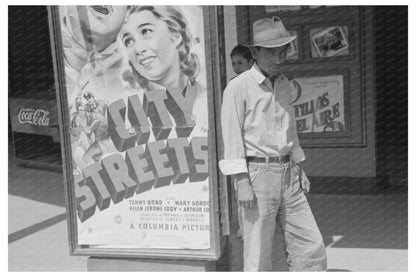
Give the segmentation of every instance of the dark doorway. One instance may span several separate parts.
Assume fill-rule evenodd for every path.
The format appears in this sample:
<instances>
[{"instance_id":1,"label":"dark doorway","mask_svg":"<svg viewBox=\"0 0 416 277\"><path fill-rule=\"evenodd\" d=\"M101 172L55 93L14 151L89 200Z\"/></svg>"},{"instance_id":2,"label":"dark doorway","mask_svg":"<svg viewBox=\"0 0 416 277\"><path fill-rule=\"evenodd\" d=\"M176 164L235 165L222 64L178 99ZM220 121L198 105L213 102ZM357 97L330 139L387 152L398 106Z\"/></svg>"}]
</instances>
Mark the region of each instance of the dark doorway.
<instances>
[{"instance_id":1,"label":"dark doorway","mask_svg":"<svg viewBox=\"0 0 416 277\"><path fill-rule=\"evenodd\" d=\"M408 181L407 177L408 173L408 6L377 6L375 9L375 60L376 123L376 170L380 180L389 180L389 185L407 185Z\"/></svg>"}]
</instances>

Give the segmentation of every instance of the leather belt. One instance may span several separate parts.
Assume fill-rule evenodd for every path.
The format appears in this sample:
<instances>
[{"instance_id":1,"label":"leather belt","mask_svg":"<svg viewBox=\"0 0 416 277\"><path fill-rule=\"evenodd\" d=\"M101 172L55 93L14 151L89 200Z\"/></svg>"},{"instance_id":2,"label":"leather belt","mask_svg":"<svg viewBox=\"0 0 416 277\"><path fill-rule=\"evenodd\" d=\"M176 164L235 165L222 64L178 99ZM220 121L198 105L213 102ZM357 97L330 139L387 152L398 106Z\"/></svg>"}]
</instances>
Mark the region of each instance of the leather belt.
<instances>
[{"instance_id":1,"label":"leather belt","mask_svg":"<svg viewBox=\"0 0 416 277\"><path fill-rule=\"evenodd\" d=\"M269 160L269 163L278 163L282 164L289 163L291 160L291 155L289 154L286 155L278 157L246 157L246 161L248 162L261 163L266 163L267 159Z\"/></svg>"}]
</instances>

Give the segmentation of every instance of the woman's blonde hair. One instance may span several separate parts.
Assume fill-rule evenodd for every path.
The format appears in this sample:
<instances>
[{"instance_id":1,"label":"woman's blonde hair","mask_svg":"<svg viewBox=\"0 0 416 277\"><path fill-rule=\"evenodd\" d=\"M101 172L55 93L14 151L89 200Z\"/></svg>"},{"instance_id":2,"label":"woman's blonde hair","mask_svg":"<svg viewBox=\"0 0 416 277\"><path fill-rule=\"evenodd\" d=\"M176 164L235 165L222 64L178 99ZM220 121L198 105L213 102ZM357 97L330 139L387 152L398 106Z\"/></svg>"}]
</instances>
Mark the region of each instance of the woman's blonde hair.
<instances>
[{"instance_id":1,"label":"woman's blonde hair","mask_svg":"<svg viewBox=\"0 0 416 277\"><path fill-rule=\"evenodd\" d=\"M172 6L131 6L128 11L126 19L132 14L147 10L153 13L156 17L165 22L170 32L177 33L181 35L182 40L178 47L177 46L180 64L180 69L185 76L188 76L192 84L194 84L196 76L198 75L200 66L198 56L190 51L191 35L188 29L188 23L180 10ZM148 88L148 80L146 79L137 72L129 60L129 63L133 72L133 76L130 74L125 72L123 75L124 80L128 81L133 87L137 87L137 82L140 87Z\"/></svg>"}]
</instances>

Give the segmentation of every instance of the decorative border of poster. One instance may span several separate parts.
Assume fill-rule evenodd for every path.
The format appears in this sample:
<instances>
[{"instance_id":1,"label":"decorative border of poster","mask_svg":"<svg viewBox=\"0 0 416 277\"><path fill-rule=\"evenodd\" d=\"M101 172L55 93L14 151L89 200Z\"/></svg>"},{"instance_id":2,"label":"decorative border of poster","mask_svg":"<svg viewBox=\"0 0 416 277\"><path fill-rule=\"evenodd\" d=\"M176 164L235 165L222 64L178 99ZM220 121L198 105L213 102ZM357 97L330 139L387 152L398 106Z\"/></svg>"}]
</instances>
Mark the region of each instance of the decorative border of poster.
<instances>
[{"instance_id":1,"label":"decorative border of poster","mask_svg":"<svg viewBox=\"0 0 416 277\"><path fill-rule=\"evenodd\" d=\"M212 56L216 50L207 42L214 38L207 24L215 15L215 10L207 7L187 6L153 6L165 19L170 18L169 25L147 6L60 6L49 8L52 45L58 90L60 124L64 147L63 151L65 180L69 215L68 225L72 254L104 256L161 256L169 258L219 259L219 233L217 187L216 159L215 122L211 120L213 111L213 82L209 65L213 65Z\"/></svg>"},{"instance_id":2,"label":"decorative border of poster","mask_svg":"<svg viewBox=\"0 0 416 277\"><path fill-rule=\"evenodd\" d=\"M345 137L350 135L349 90L349 76L348 71L329 71L307 72L287 73L291 78L291 83L293 87L293 93L292 97L297 130L300 138L306 138Z\"/></svg>"}]
</instances>

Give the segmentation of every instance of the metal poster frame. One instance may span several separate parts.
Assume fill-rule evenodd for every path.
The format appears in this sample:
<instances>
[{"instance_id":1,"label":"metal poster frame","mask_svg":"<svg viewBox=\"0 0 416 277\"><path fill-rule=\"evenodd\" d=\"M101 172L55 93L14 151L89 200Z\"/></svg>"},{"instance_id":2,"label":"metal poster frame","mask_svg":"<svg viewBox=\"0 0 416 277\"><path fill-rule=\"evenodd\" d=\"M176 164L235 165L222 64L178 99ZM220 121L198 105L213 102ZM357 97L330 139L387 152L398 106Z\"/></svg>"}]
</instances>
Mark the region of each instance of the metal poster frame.
<instances>
[{"instance_id":1,"label":"metal poster frame","mask_svg":"<svg viewBox=\"0 0 416 277\"><path fill-rule=\"evenodd\" d=\"M219 53L218 36L216 29L210 26L216 26L218 19L218 10L213 6L206 6L202 7L204 26L206 67L208 107L208 149L209 195L209 229L210 243L208 249L177 249L155 248L138 248L133 246L126 248L108 247L104 246L96 247L92 245L79 245L78 240L77 215L75 191L71 148L69 112L65 76L63 49L59 10L59 6L48 6L49 21L55 76L55 84L57 93L59 122L61 141L66 202L67 206L68 231L70 251L71 255L84 255L102 257L160 258L167 259L202 260L218 260L221 254L220 243L221 230L220 219L219 188L223 186L223 179L219 178L217 163L218 159L218 139L219 121L215 111L220 102L220 85L218 72L220 67L218 58Z\"/></svg>"}]
</instances>

